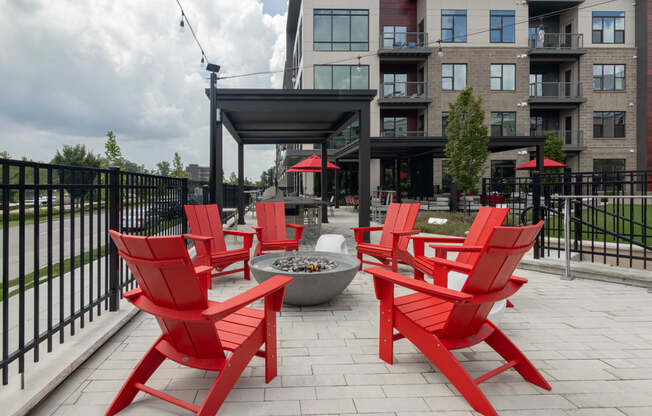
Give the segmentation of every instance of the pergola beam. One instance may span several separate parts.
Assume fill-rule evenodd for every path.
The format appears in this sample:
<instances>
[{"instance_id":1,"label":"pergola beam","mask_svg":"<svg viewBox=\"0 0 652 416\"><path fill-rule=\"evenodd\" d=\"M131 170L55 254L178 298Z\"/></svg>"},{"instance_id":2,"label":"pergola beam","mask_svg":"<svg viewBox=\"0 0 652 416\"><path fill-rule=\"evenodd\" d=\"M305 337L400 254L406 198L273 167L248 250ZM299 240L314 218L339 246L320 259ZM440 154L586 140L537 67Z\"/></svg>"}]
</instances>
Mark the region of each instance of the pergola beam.
<instances>
[{"instance_id":1,"label":"pergola beam","mask_svg":"<svg viewBox=\"0 0 652 416\"><path fill-rule=\"evenodd\" d=\"M238 131L234 126L230 119L230 118L226 112L222 111L221 114L221 118L222 122L232 136L236 141L239 144L243 143L240 135Z\"/></svg>"}]
</instances>

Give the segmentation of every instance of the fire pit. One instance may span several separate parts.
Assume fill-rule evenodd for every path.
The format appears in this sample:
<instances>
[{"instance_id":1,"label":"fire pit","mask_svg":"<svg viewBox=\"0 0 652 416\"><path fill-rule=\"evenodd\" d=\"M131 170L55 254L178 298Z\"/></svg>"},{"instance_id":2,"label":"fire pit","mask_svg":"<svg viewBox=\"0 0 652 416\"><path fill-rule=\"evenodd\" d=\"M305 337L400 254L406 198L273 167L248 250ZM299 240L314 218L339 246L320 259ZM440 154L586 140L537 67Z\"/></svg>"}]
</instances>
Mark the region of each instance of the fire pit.
<instances>
[{"instance_id":1,"label":"fire pit","mask_svg":"<svg viewBox=\"0 0 652 416\"><path fill-rule=\"evenodd\" d=\"M285 303L300 306L317 305L328 301L340 293L348 286L355 276L360 264L356 257L341 254L325 252L285 252L268 254L255 257L249 261L251 272L256 280L260 283L275 275L286 275L295 278L286 288L285 295Z\"/></svg>"}]
</instances>

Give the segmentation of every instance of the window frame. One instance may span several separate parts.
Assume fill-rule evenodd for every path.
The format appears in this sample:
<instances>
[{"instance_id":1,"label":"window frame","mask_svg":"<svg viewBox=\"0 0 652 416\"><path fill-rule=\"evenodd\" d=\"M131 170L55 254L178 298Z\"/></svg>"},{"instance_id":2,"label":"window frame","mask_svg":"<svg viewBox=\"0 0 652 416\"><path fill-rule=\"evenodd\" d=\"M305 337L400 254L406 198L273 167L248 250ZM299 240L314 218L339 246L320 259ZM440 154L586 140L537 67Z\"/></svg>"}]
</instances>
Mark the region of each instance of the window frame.
<instances>
[{"instance_id":1,"label":"window frame","mask_svg":"<svg viewBox=\"0 0 652 416\"><path fill-rule=\"evenodd\" d=\"M593 111L593 139L621 139L626 137L626 111ZM605 136L606 129L605 126L605 120L609 120L611 118L613 125L608 127L613 131L613 136ZM596 126L600 126L600 133L596 133ZM622 123L615 123L620 119L622 119ZM599 119L601 123L595 123ZM618 132L622 131L622 133Z\"/></svg>"},{"instance_id":2,"label":"window frame","mask_svg":"<svg viewBox=\"0 0 652 416\"><path fill-rule=\"evenodd\" d=\"M489 39L490 43L515 43L516 34L515 33L515 10L490 10L489 20L490 18L489 27ZM514 20L511 24L513 31L513 37L511 41L507 40L508 41L504 40L504 36L505 28L504 18L511 18ZM492 18L500 18L500 27L495 29L492 25ZM493 32L498 32L500 35L500 40L496 41L492 40L492 36ZM510 12L513 14L498 14L494 15L494 13L507 13Z\"/></svg>"},{"instance_id":3,"label":"window frame","mask_svg":"<svg viewBox=\"0 0 652 416\"><path fill-rule=\"evenodd\" d=\"M334 74L333 67L349 67L349 86L348 90L360 90L369 89L370 78L369 75L369 65L360 65L360 68L366 68L367 74L367 84L366 88L352 88L352 75L353 71L357 70L357 65L317 65L313 65L313 89L333 89L334 81ZM316 88L316 75L318 67L327 67L331 68L330 73L331 78L330 83L331 88Z\"/></svg>"},{"instance_id":4,"label":"window frame","mask_svg":"<svg viewBox=\"0 0 652 416\"><path fill-rule=\"evenodd\" d=\"M340 52L363 51L369 51L369 9L329 9L315 8L313 11L313 51L320 52ZM333 38L333 16L349 16L349 25L348 41L335 41ZM367 24L366 42L356 41L352 40L352 26L353 28L351 18L355 16L366 16ZM316 25L316 19L320 16L330 16L330 41L316 40L317 31L315 29ZM336 44L341 45L348 44L348 49L334 49L332 46ZM319 49L317 45L330 45L330 49ZM357 49L352 48L353 44L358 45L367 45L363 48ZM332 13L337 10L340 13Z\"/></svg>"},{"instance_id":5,"label":"window frame","mask_svg":"<svg viewBox=\"0 0 652 416\"><path fill-rule=\"evenodd\" d=\"M516 116L517 118L516 112L510 111L492 111L490 115L490 135L497 137L511 137L516 136ZM514 122L513 134L505 134L505 114L509 114L513 115L513 124ZM493 122L495 113L496 114L500 115L500 124L494 124ZM493 134L493 130L494 126L500 126L500 134L497 135Z\"/></svg>"},{"instance_id":6,"label":"window frame","mask_svg":"<svg viewBox=\"0 0 652 416\"><path fill-rule=\"evenodd\" d=\"M468 25L468 14L466 9L441 9L440 23L441 31L441 43L467 43ZM463 15L465 22L465 32L461 40L457 40L455 34L456 21L456 17L462 17ZM444 27L444 19L446 15L452 17L452 27ZM451 31L451 40L444 40L447 38L444 34L445 31Z\"/></svg>"},{"instance_id":7,"label":"window frame","mask_svg":"<svg viewBox=\"0 0 652 416\"><path fill-rule=\"evenodd\" d=\"M383 133L383 137L387 131L385 128L385 124L387 119L392 119L393 121L394 129L389 131L393 131L393 135L388 137L408 137L409 133L408 127L409 125L409 121L407 116L383 116L382 119ZM405 120L405 135L397 135L397 120Z\"/></svg>"},{"instance_id":8,"label":"window frame","mask_svg":"<svg viewBox=\"0 0 652 416\"><path fill-rule=\"evenodd\" d=\"M383 25L382 30L382 43L381 48L386 49L391 49L401 47L395 45L397 38L397 34L400 35L402 34L404 38L403 41L405 47L409 41L407 41L408 35L408 26L402 25ZM391 46L385 46L385 40L391 40ZM396 31L397 28L405 28L405 31ZM387 28L392 28L391 32L386 31ZM386 37L387 35L391 35L391 37Z\"/></svg>"},{"instance_id":9,"label":"window frame","mask_svg":"<svg viewBox=\"0 0 652 416\"><path fill-rule=\"evenodd\" d=\"M594 91L625 91L626 87L626 64L593 64L593 82L592 86ZM605 88L604 76L604 67L613 67L613 76L614 80L612 89ZM617 67L623 67L622 77L617 76L618 72L616 71ZM618 79L622 79L622 88L618 88L616 87ZM600 75L597 77L595 73L596 67L600 67ZM600 83L600 88L596 88L596 79L598 79Z\"/></svg>"},{"instance_id":10,"label":"window frame","mask_svg":"<svg viewBox=\"0 0 652 416\"><path fill-rule=\"evenodd\" d=\"M516 64L504 63L497 63L495 64L490 64L490 91L516 91ZM509 66L513 67L514 71L514 84L512 89L506 89L504 85L504 66ZM500 76L496 77L492 75L492 67L500 65ZM492 83L494 79L500 79L500 89L494 89Z\"/></svg>"},{"instance_id":11,"label":"window frame","mask_svg":"<svg viewBox=\"0 0 652 416\"><path fill-rule=\"evenodd\" d=\"M625 11L602 12L598 11L593 11L591 25L592 38L591 39L593 44L624 44L626 40L625 27ZM614 33L612 42L605 42L604 37L605 23L605 19L613 19L613 31ZM622 25L623 29L616 29L616 21L622 18ZM594 29L595 21L599 18L601 29ZM622 41L617 41L617 37L618 32L622 32ZM599 33L599 39L597 42L595 37L596 33Z\"/></svg>"},{"instance_id":12,"label":"window frame","mask_svg":"<svg viewBox=\"0 0 652 416\"><path fill-rule=\"evenodd\" d=\"M460 91L464 89L468 84L468 67L466 63L442 63L441 70L441 74L442 86L441 84L442 91ZM464 86L458 89L455 88L455 66L464 66ZM452 67L452 75L448 76L444 76L444 66L448 66L447 65ZM451 79L451 89L444 88L444 79Z\"/></svg>"}]
</instances>

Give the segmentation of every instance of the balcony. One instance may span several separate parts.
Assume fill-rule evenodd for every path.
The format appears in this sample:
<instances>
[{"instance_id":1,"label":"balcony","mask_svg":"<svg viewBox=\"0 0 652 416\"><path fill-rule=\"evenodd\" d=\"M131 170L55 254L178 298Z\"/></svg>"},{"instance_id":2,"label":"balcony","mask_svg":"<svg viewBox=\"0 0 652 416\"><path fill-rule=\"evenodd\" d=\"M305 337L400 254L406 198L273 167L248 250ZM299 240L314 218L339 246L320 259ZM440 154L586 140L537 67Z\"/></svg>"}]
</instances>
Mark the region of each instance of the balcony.
<instances>
[{"instance_id":1,"label":"balcony","mask_svg":"<svg viewBox=\"0 0 652 416\"><path fill-rule=\"evenodd\" d=\"M529 98L528 102L537 108L562 108L569 105L574 109L574 105L586 102L588 100L583 97L583 87L582 82L536 82L529 84Z\"/></svg>"},{"instance_id":2,"label":"balcony","mask_svg":"<svg viewBox=\"0 0 652 416\"><path fill-rule=\"evenodd\" d=\"M384 108L424 108L433 101L428 96L428 86L427 82L418 81L420 82L389 82L381 84L382 96L378 99L378 103Z\"/></svg>"},{"instance_id":3,"label":"balcony","mask_svg":"<svg viewBox=\"0 0 652 416\"><path fill-rule=\"evenodd\" d=\"M426 130L409 131L401 129L386 129L381 132L381 137L386 138L395 138L416 137L426 137L427 135Z\"/></svg>"},{"instance_id":4,"label":"balcony","mask_svg":"<svg viewBox=\"0 0 652 416\"><path fill-rule=\"evenodd\" d=\"M575 33L544 33L542 39L535 34L530 36L529 41L529 53L530 59L540 62L549 62L572 61L587 52L584 48L583 39L583 34Z\"/></svg>"},{"instance_id":5,"label":"balcony","mask_svg":"<svg viewBox=\"0 0 652 416\"><path fill-rule=\"evenodd\" d=\"M577 152L587 149L583 142L583 130L530 130L530 136L543 136L549 133L553 133L564 141L563 150L567 152Z\"/></svg>"},{"instance_id":6,"label":"balcony","mask_svg":"<svg viewBox=\"0 0 652 416\"><path fill-rule=\"evenodd\" d=\"M378 55L382 61L422 61L427 59L433 52L433 48L429 47L428 36L427 32L400 32L398 33L385 33L380 35L379 44Z\"/></svg>"}]
</instances>

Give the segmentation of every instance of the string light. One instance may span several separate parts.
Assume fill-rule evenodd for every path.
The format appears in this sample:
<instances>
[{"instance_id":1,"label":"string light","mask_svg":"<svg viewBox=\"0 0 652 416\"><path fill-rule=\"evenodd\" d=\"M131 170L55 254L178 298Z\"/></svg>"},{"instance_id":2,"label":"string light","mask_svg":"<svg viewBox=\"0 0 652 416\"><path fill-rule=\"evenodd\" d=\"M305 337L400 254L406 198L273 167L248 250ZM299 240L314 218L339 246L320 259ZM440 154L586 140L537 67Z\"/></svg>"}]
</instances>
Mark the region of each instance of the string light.
<instances>
[{"instance_id":1,"label":"string light","mask_svg":"<svg viewBox=\"0 0 652 416\"><path fill-rule=\"evenodd\" d=\"M360 72L361 70L361 56L357 56L358 60L356 68L357 72Z\"/></svg>"},{"instance_id":2,"label":"string light","mask_svg":"<svg viewBox=\"0 0 652 416\"><path fill-rule=\"evenodd\" d=\"M176 0L177 3L181 11L180 30L183 32L186 23L195 41L201 52L201 67L204 68L204 63L210 62L207 57L205 52L190 22L185 14L185 12L180 2L180 0Z\"/></svg>"},{"instance_id":3,"label":"string light","mask_svg":"<svg viewBox=\"0 0 652 416\"><path fill-rule=\"evenodd\" d=\"M182 15L180 20L179 29L180 33L183 33L185 29L184 18L185 16L183 12L182 11Z\"/></svg>"},{"instance_id":4,"label":"string light","mask_svg":"<svg viewBox=\"0 0 652 416\"><path fill-rule=\"evenodd\" d=\"M617 0L605 0L600 2L589 4L583 7L579 7L573 6L556 11L546 13L520 21L508 26L514 27L518 25L540 20L542 18L554 16L562 14L572 9L581 10L615 2ZM296 66L294 67L277 70L260 71L256 72L222 76L217 78L221 80L246 77L261 75L269 75L283 73L288 70L311 69L307 67ZM437 40L437 41L424 44L425 47L439 45L437 52L438 56L443 56L443 50L441 46L441 39ZM491 28L486 29L471 33L466 36L467 38L491 32ZM331 65L340 63L351 62L351 60L356 58L346 58L325 63ZM377 56L376 52L358 56L358 58Z\"/></svg>"}]
</instances>

